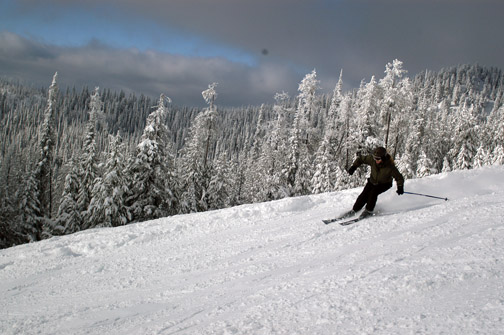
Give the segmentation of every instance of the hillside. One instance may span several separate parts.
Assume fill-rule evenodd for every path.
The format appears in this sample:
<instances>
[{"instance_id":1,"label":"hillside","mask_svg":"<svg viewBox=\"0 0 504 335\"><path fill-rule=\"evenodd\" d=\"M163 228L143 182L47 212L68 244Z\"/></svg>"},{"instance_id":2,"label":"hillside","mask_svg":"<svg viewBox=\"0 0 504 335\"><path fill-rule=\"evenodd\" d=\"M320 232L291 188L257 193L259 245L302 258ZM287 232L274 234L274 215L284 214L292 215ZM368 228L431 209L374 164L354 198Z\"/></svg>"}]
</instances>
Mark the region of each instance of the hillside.
<instances>
[{"instance_id":1,"label":"hillside","mask_svg":"<svg viewBox=\"0 0 504 335\"><path fill-rule=\"evenodd\" d=\"M380 215L347 227L321 224L321 219L332 217L350 208L360 189L287 199L202 213L175 216L116 228L92 229L74 234L0 250L0 334L372 334L499 334L504 327L504 219L504 166L498 166L441 174L406 182L406 191L434 194L449 197L449 202L410 195L397 196L393 190L381 195L377 208Z\"/></svg>"},{"instance_id":2,"label":"hillside","mask_svg":"<svg viewBox=\"0 0 504 335\"><path fill-rule=\"evenodd\" d=\"M314 69L300 81L297 92L274 94L275 103L252 107L228 108L219 105L219 91L213 83L201 95L209 106L203 109L176 106L162 93L157 102L144 96L126 95L96 88L91 92L59 88L56 73L48 90L39 91L0 80L0 224L0 249L97 227L115 227L170 216L225 208L233 206L349 189L359 186L364 179L363 172L350 177L345 173L357 155L370 153L378 146L386 147L403 175L409 179L447 171L471 169L475 167L504 164L504 112L503 99L504 77L500 69L466 64L436 72L425 71L410 80L401 61L396 59L386 65L383 78L372 77L352 91L344 92L342 75L331 94L320 94L321 84Z\"/></svg>"}]
</instances>

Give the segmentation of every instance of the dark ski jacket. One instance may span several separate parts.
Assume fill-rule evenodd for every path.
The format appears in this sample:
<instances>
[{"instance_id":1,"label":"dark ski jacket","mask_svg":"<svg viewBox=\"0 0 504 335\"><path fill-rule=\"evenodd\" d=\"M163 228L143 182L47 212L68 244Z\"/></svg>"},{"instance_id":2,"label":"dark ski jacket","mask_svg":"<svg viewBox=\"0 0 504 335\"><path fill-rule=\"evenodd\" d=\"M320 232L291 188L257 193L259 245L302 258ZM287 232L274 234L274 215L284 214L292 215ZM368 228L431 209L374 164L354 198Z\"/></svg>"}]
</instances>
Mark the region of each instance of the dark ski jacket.
<instances>
[{"instance_id":1,"label":"dark ski jacket","mask_svg":"<svg viewBox=\"0 0 504 335\"><path fill-rule=\"evenodd\" d=\"M395 165L393 160L388 153L384 158L380 164L377 164L373 156L374 155L358 156L352 165L356 168L363 164L371 165L371 174L369 180L373 185L381 184L385 184L392 183L392 178L394 178L398 186L404 186L404 178Z\"/></svg>"}]
</instances>

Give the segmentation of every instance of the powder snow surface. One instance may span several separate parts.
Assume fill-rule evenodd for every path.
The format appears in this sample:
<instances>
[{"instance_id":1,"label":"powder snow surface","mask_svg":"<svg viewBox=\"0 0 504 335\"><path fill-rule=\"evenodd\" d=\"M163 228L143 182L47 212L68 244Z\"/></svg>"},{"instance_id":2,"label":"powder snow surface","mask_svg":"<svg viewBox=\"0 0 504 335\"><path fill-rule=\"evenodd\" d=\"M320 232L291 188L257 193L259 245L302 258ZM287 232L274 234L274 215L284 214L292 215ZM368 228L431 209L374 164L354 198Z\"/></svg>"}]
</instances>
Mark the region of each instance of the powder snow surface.
<instances>
[{"instance_id":1,"label":"powder snow surface","mask_svg":"<svg viewBox=\"0 0 504 335\"><path fill-rule=\"evenodd\" d=\"M112 229L95 229L0 251L0 334L503 334L504 327L504 166L441 174L422 179L406 181L405 191L435 194L450 198L446 201L410 195L397 196L393 189L380 196L377 208L379 215L344 228L338 224L324 225L321 220L339 215L350 208L361 189L286 199L210 212L176 216Z\"/></svg>"}]
</instances>

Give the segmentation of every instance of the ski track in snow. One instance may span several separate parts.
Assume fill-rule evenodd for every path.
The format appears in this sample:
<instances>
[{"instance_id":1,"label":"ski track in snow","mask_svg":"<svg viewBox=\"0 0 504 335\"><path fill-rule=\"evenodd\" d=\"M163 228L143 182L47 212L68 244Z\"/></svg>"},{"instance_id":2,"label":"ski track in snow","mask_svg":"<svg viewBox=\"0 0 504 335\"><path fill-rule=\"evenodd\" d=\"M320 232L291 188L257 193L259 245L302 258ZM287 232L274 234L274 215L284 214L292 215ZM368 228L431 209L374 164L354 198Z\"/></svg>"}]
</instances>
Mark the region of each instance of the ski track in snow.
<instances>
[{"instance_id":1,"label":"ski track in snow","mask_svg":"<svg viewBox=\"0 0 504 335\"><path fill-rule=\"evenodd\" d=\"M406 191L435 194L449 197L448 201L405 195L398 197L393 190L380 196L377 208L380 215L343 227L335 223L326 226L321 220L338 215L350 208L361 189L286 199L210 212L176 216L117 228L91 230L0 251L0 334L502 334L504 327L504 221L504 166L467 171L459 171L406 182Z\"/></svg>"}]
</instances>

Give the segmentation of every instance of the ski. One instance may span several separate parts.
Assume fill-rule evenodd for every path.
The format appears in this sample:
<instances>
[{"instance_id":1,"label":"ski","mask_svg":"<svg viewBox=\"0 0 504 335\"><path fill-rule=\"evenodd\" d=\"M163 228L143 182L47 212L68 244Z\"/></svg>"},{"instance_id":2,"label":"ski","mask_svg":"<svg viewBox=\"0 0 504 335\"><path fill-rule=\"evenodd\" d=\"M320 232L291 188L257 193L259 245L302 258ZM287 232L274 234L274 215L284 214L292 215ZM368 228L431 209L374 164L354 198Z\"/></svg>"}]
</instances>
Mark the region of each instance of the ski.
<instances>
[{"instance_id":1,"label":"ski","mask_svg":"<svg viewBox=\"0 0 504 335\"><path fill-rule=\"evenodd\" d=\"M344 220L348 218L348 216L344 215L341 217L330 219L322 220L326 225L335 222L339 222L340 225L344 226L352 224L366 218L368 218L376 215L375 212L374 214L368 215L363 216L362 214L359 216L346 220Z\"/></svg>"},{"instance_id":2,"label":"ski","mask_svg":"<svg viewBox=\"0 0 504 335\"><path fill-rule=\"evenodd\" d=\"M339 222L339 224L343 226L346 225L348 225L354 223L363 219L364 218L358 217L357 217L347 220L339 218L330 219L326 220L321 220L327 225L335 222Z\"/></svg>"},{"instance_id":3,"label":"ski","mask_svg":"<svg viewBox=\"0 0 504 335\"><path fill-rule=\"evenodd\" d=\"M340 216L332 219L328 219L322 220L325 224L328 224L339 221L349 218L357 214L353 211L349 211Z\"/></svg>"},{"instance_id":4,"label":"ski","mask_svg":"<svg viewBox=\"0 0 504 335\"><path fill-rule=\"evenodd\" d=\"M326 225L337 221L341 221L343 219L338 218L334 218L332 219L328 219L322 220Z\"/></svg>"},{"instance_id":5,"label":"ski","mask_svg":"<svg viewBox=\"0 0 504 335\"><path fill-rule=\"evenodd\" d=\"M358 217L348 220L339 222L339 223L341 226L345 226L350 225L363 219L366 219L363 217Z\"/></svg>"}]
</instances>

